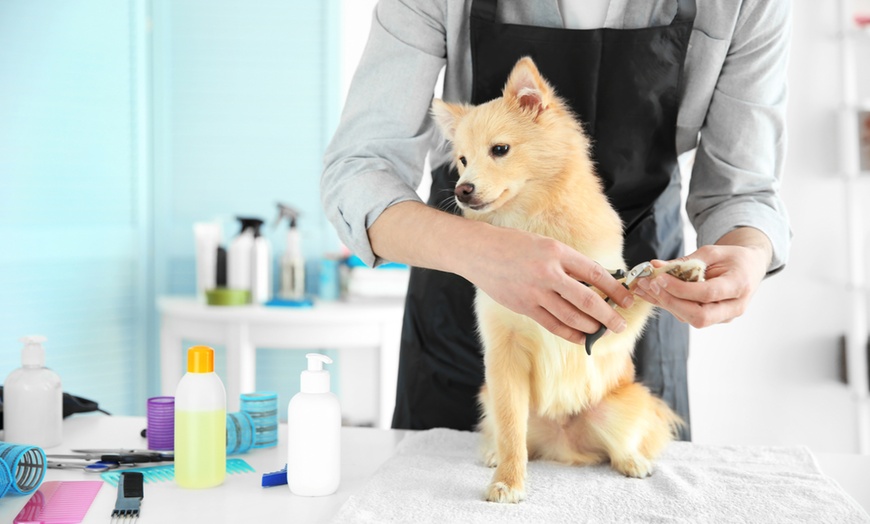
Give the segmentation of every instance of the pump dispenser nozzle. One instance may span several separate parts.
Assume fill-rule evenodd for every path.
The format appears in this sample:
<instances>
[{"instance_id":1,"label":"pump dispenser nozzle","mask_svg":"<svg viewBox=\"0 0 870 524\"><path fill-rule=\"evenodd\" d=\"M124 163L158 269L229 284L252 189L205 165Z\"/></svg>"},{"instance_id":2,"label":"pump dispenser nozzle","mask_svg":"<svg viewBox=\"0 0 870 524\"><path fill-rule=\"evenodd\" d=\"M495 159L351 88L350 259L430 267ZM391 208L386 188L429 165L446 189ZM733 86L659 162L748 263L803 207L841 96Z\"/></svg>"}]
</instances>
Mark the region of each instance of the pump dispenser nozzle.
<instances>
[{"instance_id":1,"label":"pump dispenser nozzle","mask_svg":"<svg viewBox=\"0 0 870 524\"><path fill-rule=\"evenodd\" d=\"M322 354L316 353L310 353L305 356L308 360L308 371L323 371L323 363L330 364L333 362L328 356Z\"/></svg>"},{"instance_id":2,"label":"pump dispenser nozzle","mask_svg":"<svg viewBox=\"0 0 870 524\"><path fill-rule=\"evenodd\" d=\"M323 363L332 364L332 359L325 355L317 353L309 353L305 356L308 360L308 369L301 374L301 391L304 393L325 393L330 391L330 377L329 372L323 369Z\"/></svg>"},{"instance_id":3,"label":"pump dispenser nozzle","mask_svg":"<svg viewBox=\"0 0 870 524\"><path fill-rule=\"evenodd\" d=\"M45 351L42 344L48 339L44 336L40 335L31 335L20 338L20 340L24 345L21 352L22 365L29 366L44 367L45 363Z\"/></svg>"}]
</instances>

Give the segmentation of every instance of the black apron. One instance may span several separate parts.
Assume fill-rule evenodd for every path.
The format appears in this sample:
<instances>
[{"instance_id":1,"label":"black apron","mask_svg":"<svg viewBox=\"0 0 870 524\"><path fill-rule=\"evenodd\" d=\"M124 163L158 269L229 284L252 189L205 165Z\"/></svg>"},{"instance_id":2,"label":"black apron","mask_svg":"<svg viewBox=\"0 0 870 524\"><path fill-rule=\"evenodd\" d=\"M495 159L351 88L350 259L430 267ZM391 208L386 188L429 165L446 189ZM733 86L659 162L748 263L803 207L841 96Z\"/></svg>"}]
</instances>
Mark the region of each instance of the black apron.
<instances>
[{"instance_id":1,"label":"black apron","mask_svg":"<svg viewBox=\"0 0 870 524\"><path fill-rule=\"evenodd\" d=\"M470 20L473 79L471 103L476 105L500 96L509 74L519 57L530 56L556 92L568 102L592 139L592 153L606 192L622 218L626 234L624 257L629 267L655 258L667 260L682 256L683 242L680 209L680 185L675 140L680 81L695 14L694 0L679 0L678 12L670 25L649 28L576 30L498 23L496 19L496 0L474 0ZM461 277L448 273L413 267L406 301L393 428L409 429L440 427L471 430L480 417L476 398L484 379L482 353L473 312L474 286ZM649 324L634 353L637 377L689 423L686 365L688 354L688 328L663 309ZM429 205L437 206L446 191L452 192L458 177L457 171L443 165L434 170ZM691 439L688 426L680 438Z\"/></svg>"}]
</instances>

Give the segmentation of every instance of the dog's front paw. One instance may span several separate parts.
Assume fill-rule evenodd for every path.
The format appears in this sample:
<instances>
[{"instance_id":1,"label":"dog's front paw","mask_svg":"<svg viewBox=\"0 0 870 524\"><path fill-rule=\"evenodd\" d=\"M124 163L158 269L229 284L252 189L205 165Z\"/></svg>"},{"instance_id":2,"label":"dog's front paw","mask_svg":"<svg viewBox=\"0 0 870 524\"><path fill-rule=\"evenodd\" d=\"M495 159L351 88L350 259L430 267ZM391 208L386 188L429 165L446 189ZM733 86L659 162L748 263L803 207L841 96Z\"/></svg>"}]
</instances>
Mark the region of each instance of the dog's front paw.
<instances>
[{"instance_id":1,"label":"dog's front paw","mask_svg":"<svg viewBox=\"0 0 870 524\"><path fill-rule=\"evenodd\" d=\"M706 264L700 260L694 259L685 260L685 261L670 263L664 270L669 274L684 281L691 282L699 282L704 280L706 268Z\"/></svg>"},{"instance_id":2,"label":"dog's front paw","mask_svg":"<svg viewBox=\"0 0 870 524\"><path fill-rule=\"evenodd\" d=\"M653 465L651 461L640 455L632 455L619 460L612 460L612 467L627 477L638 478L645 478L651 475L653 470Z\"/></svg>"},{"instance_id":3,"label":"dog's front paw","mask_svg":"<svg viewBox=\"0 0 870 524\"><path fill-rule=\"evenodd\" d=\"M525 499L525 491L521 488L512 487L504 482L494 482L488 486L486 493L486 500L490 502L507 503L517 503Z\"/></svg>"}]
</instances>

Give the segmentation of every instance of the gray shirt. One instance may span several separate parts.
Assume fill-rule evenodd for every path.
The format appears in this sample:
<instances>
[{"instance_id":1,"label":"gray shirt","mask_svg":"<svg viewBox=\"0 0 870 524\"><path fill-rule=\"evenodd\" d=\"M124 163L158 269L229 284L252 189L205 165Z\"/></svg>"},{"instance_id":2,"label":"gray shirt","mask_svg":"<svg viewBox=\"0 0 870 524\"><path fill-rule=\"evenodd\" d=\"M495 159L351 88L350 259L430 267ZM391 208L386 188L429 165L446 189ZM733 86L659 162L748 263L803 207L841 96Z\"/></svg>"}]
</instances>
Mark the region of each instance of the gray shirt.
<instances>
[{"instance_id":1,"label":"gray shirt","mask_svg":"<svg viewBox=\"0 0 870 524\"><path fill-rule=\"evenodd\" d=\"M676 133L677 154L696 149L686 207L700 245L711 244L736 227L749 226L765 232L773 247L772 272L786 263L790 241L787 213L779 191L785 152L786 75L790 29L790 0L696 0L697 12L684 71ZM443 98L448 101L469 101L472 82L469 26L470 0L380 0L374 12L370 36L349 91L338 129L325 154L321 186L323 207L343 242L365 262L374 266L384 261L373 254L366 230L388 206L404 201L420 200L415 190L421 182L425 157L430 153L430 164L437 167L449 161L449 147L434 127L429 111L438 75L444 67ZM677 0L611 0L604 26L618 29L667 25L675 17ZM498 4L497 19L504 22L547 27L564 27L558 0L502 1Z\"/></svg>"}]
</instances>

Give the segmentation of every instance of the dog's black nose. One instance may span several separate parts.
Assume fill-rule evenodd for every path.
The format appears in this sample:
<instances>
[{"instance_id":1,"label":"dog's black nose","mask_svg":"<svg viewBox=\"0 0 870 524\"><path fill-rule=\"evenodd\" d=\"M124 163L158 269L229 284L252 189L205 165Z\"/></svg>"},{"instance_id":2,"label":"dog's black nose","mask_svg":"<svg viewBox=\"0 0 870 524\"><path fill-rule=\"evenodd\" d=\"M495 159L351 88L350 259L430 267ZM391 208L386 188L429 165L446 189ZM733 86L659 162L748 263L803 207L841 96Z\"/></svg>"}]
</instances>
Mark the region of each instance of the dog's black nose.
<instances>
[{"instance_id":1,"label":"dog's black nose","mask_svg":"<svg viewBox=\"0 0 870 524\"><path fill-rule=\"evenodd\" d=\"M454 191L455 196L460 202L464 203L468 203L471 199L475 190L475 186L470 183L464 183L457 186Z\"/></svg>"}]
</instances>

